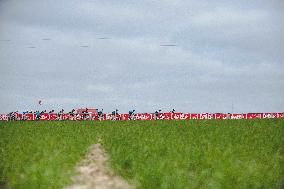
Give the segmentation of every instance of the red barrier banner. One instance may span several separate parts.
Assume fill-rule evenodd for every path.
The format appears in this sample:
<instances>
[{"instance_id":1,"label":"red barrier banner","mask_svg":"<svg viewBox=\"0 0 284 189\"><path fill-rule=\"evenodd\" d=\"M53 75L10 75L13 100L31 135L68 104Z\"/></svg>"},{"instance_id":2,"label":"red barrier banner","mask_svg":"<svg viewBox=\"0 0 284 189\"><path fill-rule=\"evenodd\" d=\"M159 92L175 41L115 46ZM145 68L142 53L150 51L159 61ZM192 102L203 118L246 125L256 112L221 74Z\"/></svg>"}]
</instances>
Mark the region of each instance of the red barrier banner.
<instances>
[{"instance_id":1,"label":"red barrier banner","mask_svg":"<svg viewBox=\"0 0 284 189\"><path fill-rule=\"evenodd\" d=\"M263 117L262 113L248 113L247 115L247 119L255 119L259 118L259 119Z\"/></svg>"},{"instance_id":2,"label":"red barrier banner","mask_svg":"<svg viewBox=\"0 0 284 189\"><path fill-rule=\"evenodd\" d=\"M181 113L180 118L182 120L189 120L190 118L190 114L188 113Z\"/></svg>"},{"instance_id":3,"label":"red barrier banner","mask_svg":"<svg viewBox=\"0 0 284 189\"><path fill-rule=\"evenodd\" d=\"M262 117L263 119L268 118L273 118L273 114L271 113L263 113Z\"/></svg>"},{"instance_id":4,"label":"red barrier banner","mask_svg":"<svg viewBox=\"0 0 284 189\"><path fill-rule=\"evenodd\" d=\"M190 114L190 119L199 119L200 115L198 114Z\"/></svg>"},{"instance_id":5,"label":"red barrier banner","mask_svg":"<svg viewBox=\"0 0 284 189\"><path fill-rule=\"evenodd\" d=\"M48 113L44 113L43 115L42 113L40 120L50 120L50 115Z\"/></svg>"},{"instance_id":6,"label":"red barrier banner","mask_svg":"<svg viewBox=\"0 0 284 189\"><path fill-rule=\"evenodd\" d=\"M65 120L70 120L71 117L70 114L62 114L61 116L63 117L60 119Z\"/></svg>"},{"instance_id":7,"label":"red barrier banner","mask_svg":"<svg viewBox=\"0 0 284 189\"><path fill-rule=\"evenodd\" d=\"M207 119L214 119L215 115L216 114L208 114L207 117Z\"/></svg>"},{"instance_id":8,"label":"red barrier banner","mask_svg":"<svg viewBox=\"0 0 284 189\"><path fill-rule=\"evenodd\" d=\"M22 120L22 114L16 113L15 114L15 119L18 120Z\"/></svg>"},{"instance_id":9,"label":"red barrier banner","mask_svg":"<svg viewBox=\"0 0 284 189\"><path fill-rule=\"evenodd\" d=\"M129 118L129 114L121 114L121 120L129 120L130 116Z\"/></svg>"},{"instance_id":10,"label":"red barrier banner","mask_svg":"<svg viewBox=\"0 0 284 189\"><path fill-rule=\"evenodd\" d=\"M34 114L25 114L26 116L26 120L31 120L29 121L36 120L36 115Z\"/></svg>"},{"instance_id":11,"label":"red barrier banner","mask_svg":"<svg viewBox=\"0 0 284 189\"><path fill-rule=\"evenodd\" d=\"M56 120L57 120L57 114L49 114L50 116L49 115L49 120L53 121Z\"/></svg>"},{"instance_id":12,"label":"red barrier banner","mask_svg":"<svg viewBox=\"0 0 284 189\"><path fill-rule=\"evenodd\" d=\"M182 113L172 113L171 118L171 119L176 120L180 120L182 115Z\"/></svg>"},{"instance_id":13,"label":"red barrier banner","mask_svg":"<svg viewBox=\"0 0 284 189\"><path fill-rule=\"evenodd\" d=\"M284 113L277 113L277 118L284 118Z\"/></svg>"},{"instance_id":14,"label":"red barrier banner","mask_svg":"<svg viewBox=\"0 0 284 189\"><path fill-rule=\"evenodd\" d=\"M231 114L231 117L229 118L234 119L244 119L243 114Z\"/></svg>"},{"instance_id":15,"label":"red barrier banner","mask_svg":"<svg viewBox=\"0 0 284 189\"><path fill-rule=\"evenodd\" d=\"M164 120L170 120L171 118L171 113L162 113L159 115L159 119Z\"/></svg>"},{"instance_id":16,"label":"red barrier banner","mask_svg":"<svg viewBox=\"0 0 284 189\"><path fill-rule=\"evenodd\" d=\"M227 114L220 113L216 113L214 117L216 119L226 119L227 115Z\"/></svg>"},{"instance_id":17,"label":"red barrier banner","mask_svg":"<svg viewBox=\"0 0 284 189\"><path fill-rule=\"evenodd\" d=\"M199 114L199 119L207 119L208 118L208 114L206 113L202 113L204 114Z\"/></svg>"},{"instance_id":18,"label":"red barrier banner","mask_svg":"<svg viewBox=\"0 0 284 189\"><path fill-rule=\"evenodd\" d=\"M152 119L152 115L150 114L145 113L147 114L138 113L140 114L136 114L136 115L132 117L136 120L151 120ZM130 114L123 114L128 117L128 120L130 118L129 115Z\"/></svg>"},{"instance_id":19,"label":"red barrier banner","mask_svg":"<svg viewBox=\"0 0 284 189\"><path fill-rule=\"evenodd\" d=\"M203 113L199 114L195 113L192 114L188 113L159 113L158 116L153 113L139 113L131 116L131 118L129 114L118 114L114 115L110 114L104 114L99 117L98 114L55 114L51 114L45 113L40 115L40 120L52 121L57 120L102 120L100 121L107 120L178 120L201 119L259 119L280 118L284 118L284 113L258 113L236 114L229 114L217 113L213 114L207 113ZM36 114L23 114L15 113L11 115L0 114L0 121L17 120L28 120L30 121L37 120Z\"/></svg>"},{"instance_id":20,"label":"red barrier banner","mask_svg":"<svg viewBox=\"0 0 284 189\"><path fill-rule=\"evenodd\" d=\"M8 121L8 116L6 115L1 114L3 115L1 115L0 113L0 121Z\"/></svg>"}]
</instances>

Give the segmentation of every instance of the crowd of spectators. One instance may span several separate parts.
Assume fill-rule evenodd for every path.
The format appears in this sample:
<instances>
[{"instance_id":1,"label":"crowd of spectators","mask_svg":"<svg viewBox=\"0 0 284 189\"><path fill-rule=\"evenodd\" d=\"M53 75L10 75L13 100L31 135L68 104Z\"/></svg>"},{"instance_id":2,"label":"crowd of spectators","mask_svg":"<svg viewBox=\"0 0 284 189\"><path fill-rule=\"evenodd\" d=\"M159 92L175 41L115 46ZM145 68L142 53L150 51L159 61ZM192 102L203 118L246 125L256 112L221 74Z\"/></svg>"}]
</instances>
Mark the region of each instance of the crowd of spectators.
<instances>
[{"instance_id":1,"label":"crowd of spectators","mask_svg":"<svg viewBox=\"0 0 284 189\"><path fill-rule=\"evenodd\" d=\"M65 112L64 108L58 111L53 110L47 111L48 110L38 111L40 110L32 111L28 111L20 112L18 111L7 113L8 121L21 120L39 120L44 119L45 116L52 116L52 120L100 120L105 120L107 115L107 120L121 120L121 119L125 120L125 118L121 118L122 115L118 113L118 109L116 109L110 113L108 114L104 113L102 108L101 110L95 109L91 109L89 110L88 108L82 109L82 108L77 110L73 109L70 111ZM129 110L128 115L126 114L122 114L127 116L126 120L136 120L137 118L136 114L134 109L130 109L132 110ZM154 120L157 120L161 118L162 114L163 114L161 110L156 110L152 115ZM175 114L175 109L171 110L169 113Z\"/></svg>"},{"instance_id":2,"label":"crowd of spectators","mask_svg":"<svg viewBox=\"0 0 284 189\"><path fill-rule=\"evenodd\" d=\"M45 110L41 111L38 110L34 111L27 111L21 112L17 111L8 113L7 116L9 121L22 120L28 120L28 114L32 114L35 116L35 120L39 120L46 114L51 114L54 116L56 116L56 120L64 120L64 116L68 115L68 119L73 120L91 120L95 119L99 120L103 120L104 116L106 116L106 115L103 111L103 109L100 110L96 109L96 113L91 112L90 113L88 108L86 108L82 110L84 111L78 111L74 109L70 110L72 111L67 112L63 109L57 112L54 110L49 111ZM112 120L117 120L118 115L118 109L115 110L110 113L111 119ZM130 110L129 113L128 119L131 120L135 120L135 110ZM160 109L159 112L161 111Z\"/></svg>"},{"instance_id":3,"label":"crowd of spectators","mask_svg":"<svg viewBox=\"0 0 284 189\"><path fill-rule=\"evenodd\" d=\"M172 119L176 120L185 119L237 119L276 118L284 118L284 112L278 113L224 113L188 113L176 112L174 108L172 111L167 112L163 112L161 110L157 110L153 113L135 113L135 110L130 109L128 113L119 114L117 109L109 113L104 113L102 108L101 110L95 109L81 108L76 110L74 109L66 113L63 108L57 112L55 110L47 111L46 110L42 111L27 111L21 112L17 111L6 114L0 114L0 121L33 120L101 120L138 120L168 120Z\"/></svg>"}]
</instances>

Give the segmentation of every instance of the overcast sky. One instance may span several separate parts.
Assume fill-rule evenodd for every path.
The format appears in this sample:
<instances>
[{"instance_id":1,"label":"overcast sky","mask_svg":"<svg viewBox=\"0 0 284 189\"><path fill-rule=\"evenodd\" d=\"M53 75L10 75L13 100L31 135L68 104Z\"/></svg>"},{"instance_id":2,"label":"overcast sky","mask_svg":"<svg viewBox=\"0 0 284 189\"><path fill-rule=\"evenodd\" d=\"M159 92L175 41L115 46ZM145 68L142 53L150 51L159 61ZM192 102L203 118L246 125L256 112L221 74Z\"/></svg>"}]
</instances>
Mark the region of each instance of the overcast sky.
<instances>
[{"instance_id":1,"label":"overcast sky","mask_svg":"<svg viewBox=\"0 0 284 189\"><path fill-rule=\"evenodd\" d=\"M176 111L191 112L284 112L284 4L282 0L257 0L253 1L243 0L234 1L220 0L216 1L208 0L188 1L176 0L145 0L141 1L125 0L15 0L0 0L0 102L1 112L43 109L68 109L86 107L103 108L106 113L118 108L121 113L133 108L138 112L152 112L158 109L169 111L174 107ZM44 102L40 107L37 103L38 99Z\"/></svg>"}]
</instances>

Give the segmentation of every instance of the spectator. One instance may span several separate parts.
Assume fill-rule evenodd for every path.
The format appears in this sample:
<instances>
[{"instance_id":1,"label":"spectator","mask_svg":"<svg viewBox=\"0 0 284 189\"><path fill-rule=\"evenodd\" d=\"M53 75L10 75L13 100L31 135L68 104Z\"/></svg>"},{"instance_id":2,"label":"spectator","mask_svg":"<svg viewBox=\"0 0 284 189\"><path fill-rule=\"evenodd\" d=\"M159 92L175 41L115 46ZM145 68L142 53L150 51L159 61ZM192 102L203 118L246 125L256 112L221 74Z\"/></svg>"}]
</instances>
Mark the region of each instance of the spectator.
<instances>
[{"instance_id":1,"label":"spectator","mask_svg":"<svg viewBox=\"0 0 284 189\"><path fill-rule=\"evenodd\" d=\"M14 119L15 121L19 120L19 116L18 118L19 115L17 110L16 112L14 112L13 116L14 114Z\"/></svg>"},{"instance_id":2,"label":"spectator","mask_svg":"<svg viewBox=\"0 0 284 189\"><path fill-rule=\"evenodd\" d=\"M118 109L116 109L115 114L115 120L119 119L117 120L121 119L119 118Z\"/></svg>"},{"instance_id":3,"label":"spectator","mask_svg":"<svg viewBox=\"0 0 284 189\"><path fill-rule=\"evenodd\" d=\"M103 117L103 109L100 109L102 110L98 112L98 119L101 121Z\"/></svg>"},{"instance_id":4,"label":"spectator","mask_svg":"<svg viewBox=\"0 0 284 189\"><path fill-rule=\"evenodd\" d=\"M116 108L116 110L112 112L112 117L111 118L113 121L117 119L118 110Z\"/></svg>"},{"instance_id":5,"label":"spectator","mask_svg":"<svg viewBox=\"0 0 284 189\"><path fill-rule=\"evenodd\" d=\"M40 120L41 116L41 113L38 111L36 111L36 120Z\"/></svg>"},{"instance_id":6,"label":"spectator","mask_svg":"<svg viewBox=\"0 0 284 189\"><path fill-rule=\"evenodd\" d=\"M156 120L160 118L160 114L161 110L157 111L155 113L154 119Z\"/></svg>"},{"instance_id":7,"label":"spectator","mask_svg":"<svg viewBox=\"0 0 284 189\"><path fill-rule=\"evenodd\" d=\"M228 113L226 119L231 119L231 113Z\"/></svg>"},{"instance_id":8,"label":"spectator","mask_svg":"<svg viewBox=\"0 0 284 189\"><path fill-rule=\"evenodd\" d=\"M129 114L129 120L134 120L134 119L135 113L134 115L135 110L133 110L131 111L130 109Z\"/></svg>"},{"instance_id":9,"label":"spectator","mask_svg":"<svg viewBox=\"0 0 284 189\"><path fill-rule=\"evenodd\" d=\"M13 112L11 112L7 114L8 118L8 121L11 121L12 120L12 116Z\"/></svg>"},{"instance_id":10,"label":"spectator","mask_svg":"<svg viewBox=\"0 0 284 189\"><path fill-rule=\"evenodd\" d=\"M75 109L71 109L73 110L69 112L70 118L71 120L75 120L74 119L75 114L74 116Z\"/></svg>"},{"instance_id":11,"label":"spectator","mask_svg":"<svg viewBox=\"0 0 284 189\"><path fill-rule=\"evenodd\" d=\"M157 120L158 115L158 111L155 111L154 115L154 119Z\"/></svg>"},{"instance_id":12,"label":"spectator","mask_svg":"<svg viewBox=\"0 0 284 189\"><path fill-rule=\"evenodd\" d=\"M116 112L114 111L112 111L112 114L111 119L114 120L115 120L115 118Z\"/></svg>"},{"instance_id":13,"label":"spectator","mask_svg":"<svg viewBox=\"0 0 284 189\"><path fill-rule=\"evenodd\" d=\"M29 112L28 111L24 111L22 115L22 120L25 120L23 121L27 120L27 116L25 115Z\"/></svg>"}]
</instances>

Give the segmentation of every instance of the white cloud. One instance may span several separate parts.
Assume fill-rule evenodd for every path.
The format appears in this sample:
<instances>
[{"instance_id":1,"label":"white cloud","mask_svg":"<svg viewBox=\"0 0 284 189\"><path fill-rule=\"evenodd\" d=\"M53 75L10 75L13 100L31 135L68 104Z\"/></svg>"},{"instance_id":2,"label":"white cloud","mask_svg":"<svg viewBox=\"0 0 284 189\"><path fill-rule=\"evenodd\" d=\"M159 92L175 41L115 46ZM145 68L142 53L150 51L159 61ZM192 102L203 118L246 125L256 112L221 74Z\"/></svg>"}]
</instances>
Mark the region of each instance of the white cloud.
<instances>
[{"instance_id":1,"label":"white cloud","mask_svg":"<svg viewBox=\"0 0 284 189\"><path fill-rule=\"evenodd\" d=\"M227 7L218 7L218 8L208 11L201 12L193 16L192 21L193 24L197 26L208 27L222 27L223 30L234 28L232 29L236 29L240 27L250 27L248 26L252 24L252 25L259 24L268 18L269 14L267 11L261 10L242 10L234 9Z\"/></svg>"},{"instance_id":2,"label":"white cloud","mask_svg":"<svg viewBox=\"0 0 284 189\"><path fill-rule=\"evenodd\" d=\"M134 106L137 111L150 111L160 108L164 110L174 108L181 111L211 112L218 111L229 112L233 100L238 111L282 111L283 103L280 97L283 92L284 77L283 34L284 25L281 21L283 14L267 3L263 7L260 3L243 1L234 2L222 1L215 2L211 1L128 1L64 1L56 2L47 0L43 2L33 1L8 1L0 3L0 39L10 39L10 42L0 42L0 103L5 111L21 108L26 109L39 98L45 100L47 109L59 106L68 109L87 106L100 107L110 111L117 107L123 112ZM162 47L161 44L176 44L176 47ZM99 37L109 37L105 40L100 40ZM52 38L44 42L43 38ZM26 48L34 45L35 49ZM89 46L84 49L79 46Z\"/></svg>"},{"instance_id":3,"label":"white cloud","mask_svg":"<svg viewBox=\"0 0 284 189\"><path fill-rule=\"evenodd\" d=\"M86 90L90 92L96 92L109 93L113 91L114 89L110 86L101 84L97 83L99 84L91 84L87 85ZM84 81L87 82L89 81Z\"/></svg>"}]
</instances>

